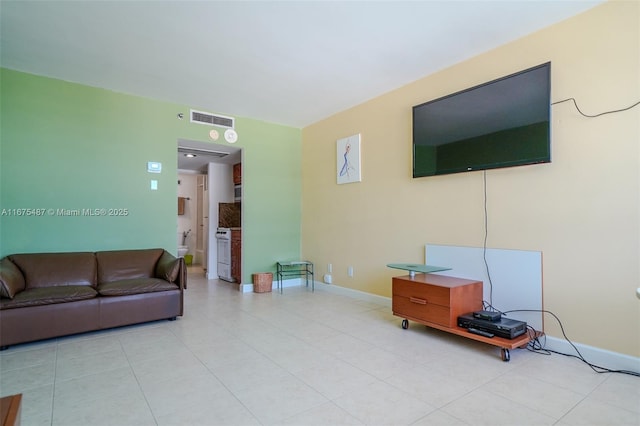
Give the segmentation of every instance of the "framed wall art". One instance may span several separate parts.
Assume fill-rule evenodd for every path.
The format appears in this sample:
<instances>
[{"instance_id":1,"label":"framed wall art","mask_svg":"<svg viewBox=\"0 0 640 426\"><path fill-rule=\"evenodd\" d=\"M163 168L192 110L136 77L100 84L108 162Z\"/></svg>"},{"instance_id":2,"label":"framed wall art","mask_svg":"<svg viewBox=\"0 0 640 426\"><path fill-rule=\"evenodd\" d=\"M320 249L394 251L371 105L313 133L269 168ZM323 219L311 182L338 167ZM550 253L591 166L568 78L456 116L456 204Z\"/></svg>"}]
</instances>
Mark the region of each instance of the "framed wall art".
<instances>
[{"instance_id":1,"label":"framed wall art","mask_svg":"<svg viewBox=\"0 0 640 426\"><path fill-rule=\"evenodd\" d=\"M337 140L337 184L341 184L359 182L361 181L361 162L360 147L361 135L359 134Z\"/></svg>"}]
</instances>

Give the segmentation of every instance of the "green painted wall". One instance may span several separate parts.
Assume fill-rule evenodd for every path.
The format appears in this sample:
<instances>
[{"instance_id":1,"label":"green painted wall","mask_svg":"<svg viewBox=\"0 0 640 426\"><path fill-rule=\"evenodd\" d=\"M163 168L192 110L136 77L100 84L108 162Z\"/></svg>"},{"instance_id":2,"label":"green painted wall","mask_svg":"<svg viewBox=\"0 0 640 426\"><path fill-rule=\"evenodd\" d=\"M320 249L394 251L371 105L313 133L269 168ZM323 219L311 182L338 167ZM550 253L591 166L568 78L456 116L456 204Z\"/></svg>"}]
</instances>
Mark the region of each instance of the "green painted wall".
<instances>
[{"instance_id":1,"label":"green painted wall","mask_svg":"<svg viewBox=\"0 0 640 426\"><path fill-rule=\"evenodd\" d=\"M22 252L68 251L160 247L176 252L177 140L181 138L208 142L209 126L189 123L189 107L123 94L0 68L0 255ZM250 282L252 273L271 269L276 259L300 256L301 195L300 184L301 133L299 129L238 117L235 124L240 138L236 146L243 148L244 227L243 232L243 282ZM124 216L89 216L81 214L85 209L127 209ZM145 170L148 161L162 162L162 174L151 174ZM27 215L16 216L20 209L43 209ZM80 211L80 216L63 216L62 210ZM158 191L152 191L149 184L152 179L158 180ZM178 112L184 112L185 120L177 119ZM195 109L211 110L196 104Z\"/></svg>"}]
</instances>

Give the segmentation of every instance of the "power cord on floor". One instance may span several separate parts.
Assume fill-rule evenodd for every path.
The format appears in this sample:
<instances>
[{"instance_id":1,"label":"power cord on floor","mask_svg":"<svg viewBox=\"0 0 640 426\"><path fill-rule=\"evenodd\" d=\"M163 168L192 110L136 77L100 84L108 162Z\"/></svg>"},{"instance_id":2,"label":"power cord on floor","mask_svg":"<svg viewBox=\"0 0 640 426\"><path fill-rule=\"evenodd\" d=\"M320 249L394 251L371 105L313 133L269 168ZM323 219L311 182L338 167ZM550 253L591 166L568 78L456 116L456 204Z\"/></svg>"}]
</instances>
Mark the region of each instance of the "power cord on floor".
<instances>
[{"instance_id":1,"label":"power cord on floor","mask_svg":"<svg viewBox=\"0 0 640 426\"><path fill-rule=\"evenodd\" d=\"M533 352L548 355L552 353L578 359L589 366L595 373L617 373L640 377L640 373L628 370L616 370L596 365L586 360L574 343L567 337L562 323L558 316L552 312L547 310L537 310L521 309L517 310L512 310L504 311L494 310L504 315L514 312L536 312L548 314L554 317L559 325L564 338L573 348L577 354L569 354L546 348L546 333L539 331L528 325L528 332L531 339L527 347L527 349ZM496 309L489 305L485 305L487 309Z\"/></svg>"}]
</instances>

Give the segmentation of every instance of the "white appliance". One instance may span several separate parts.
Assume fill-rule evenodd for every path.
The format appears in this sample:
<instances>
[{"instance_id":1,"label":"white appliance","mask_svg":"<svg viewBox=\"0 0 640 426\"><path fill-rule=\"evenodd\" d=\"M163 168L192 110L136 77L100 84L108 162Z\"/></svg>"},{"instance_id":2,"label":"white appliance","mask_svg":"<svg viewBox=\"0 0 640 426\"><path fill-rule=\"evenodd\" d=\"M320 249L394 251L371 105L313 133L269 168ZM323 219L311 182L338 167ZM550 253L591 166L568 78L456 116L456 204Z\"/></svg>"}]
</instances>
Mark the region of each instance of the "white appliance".
<instances>
[{"instance_id":1,"label":"white appliance","mask_svg":"<svg viewBox=\"0 0 640 426\"><path fill-rule=\"evenodd\" d=\"M220 279L231 282L235 281L231 276L231 232L230 228L218 228L216 232L217 248L217 272Z\"/></svg>"}]
</instances>

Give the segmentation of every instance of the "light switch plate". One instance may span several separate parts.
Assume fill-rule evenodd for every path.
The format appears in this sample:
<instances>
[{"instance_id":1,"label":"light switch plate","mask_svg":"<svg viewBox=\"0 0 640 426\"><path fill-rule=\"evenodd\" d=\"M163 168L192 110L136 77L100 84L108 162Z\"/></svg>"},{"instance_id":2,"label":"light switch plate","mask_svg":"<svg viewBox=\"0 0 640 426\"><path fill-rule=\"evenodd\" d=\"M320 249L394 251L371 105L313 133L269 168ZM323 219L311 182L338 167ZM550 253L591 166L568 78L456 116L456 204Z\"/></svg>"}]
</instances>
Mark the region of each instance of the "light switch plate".
<instances>
[{"instance_id":1,"label":"light switch plate","mask_svg":"<svg viewBox=\"0 0 640 426\"><path fill-rule=\"evenodd\" d=\"M151 173L161 173L162 165L160 162L151 162L151 161L147 163L147 171Z\"/></svg>"},{"instance_id":2,"label":"light switch plate","mask_svg":"<svg viewBox=\"0 0 640 426\"><path fill-rule=\"evenodd\" d=\"M156 180L151 180L151 190L157 190L158 188L158 181Z\"/></svg>"}]
</instances>

